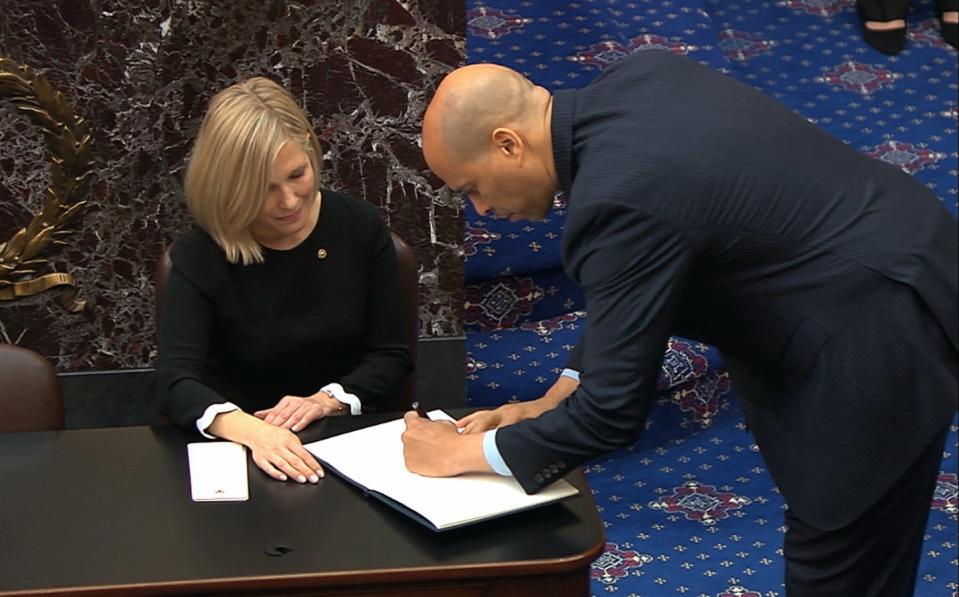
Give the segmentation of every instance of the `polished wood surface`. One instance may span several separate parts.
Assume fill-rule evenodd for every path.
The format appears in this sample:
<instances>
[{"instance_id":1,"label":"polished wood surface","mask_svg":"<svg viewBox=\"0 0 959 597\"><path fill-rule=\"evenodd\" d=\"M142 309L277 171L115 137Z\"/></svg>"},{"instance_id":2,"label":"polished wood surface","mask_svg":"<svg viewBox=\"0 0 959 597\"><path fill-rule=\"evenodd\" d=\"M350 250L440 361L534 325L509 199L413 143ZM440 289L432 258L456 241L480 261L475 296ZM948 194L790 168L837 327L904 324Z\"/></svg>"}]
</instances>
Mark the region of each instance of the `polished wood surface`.
<instances>
[{"instance_id":1,"label":"polished wood surface","mask_svg":"<svg viewBox=\"0 0 959 597\"><path fill-rule=\"evenodd\" d=\"M109 429L0 434L0 595L65 594L125 595L206 593L253 594L480 596L509 595L588 596L590 562L602 552L604 538L601 523L581 471L566 477L581 489L581 494L557 504L442 533L435 533L330 474L316 486L281 483L269 479L250 462L250 501L195 504L190 498L186 443L201 438L174 428L129 427ZM389 419L394 415L337 418L313 426L301 434L306 442Z\"/></svg>"}]
</instances>

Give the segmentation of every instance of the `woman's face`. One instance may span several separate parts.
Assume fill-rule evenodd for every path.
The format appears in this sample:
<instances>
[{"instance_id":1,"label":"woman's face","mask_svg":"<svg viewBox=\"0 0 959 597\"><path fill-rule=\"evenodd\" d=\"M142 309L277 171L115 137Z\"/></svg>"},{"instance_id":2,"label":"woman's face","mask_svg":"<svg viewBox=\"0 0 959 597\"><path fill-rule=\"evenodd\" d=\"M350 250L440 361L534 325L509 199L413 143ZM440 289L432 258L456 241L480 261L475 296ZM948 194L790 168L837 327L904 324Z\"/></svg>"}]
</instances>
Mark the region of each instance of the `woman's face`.
<instances>
[{"instance_id":1,"label":"woman's face","mask_svg":"<svg viewBox=\"0 0 959 597\"><path fill-rule=\"evenodd\" d=\"M280 149L275 159L266 199L260 211L251 225L250 230L254 238L261 242L276 243L288 238L301 237L305 227L311 222L310 213L315 200L314 183L314 173L308 156L297 142L287 141Z\"/></svg>"}]
</instances>

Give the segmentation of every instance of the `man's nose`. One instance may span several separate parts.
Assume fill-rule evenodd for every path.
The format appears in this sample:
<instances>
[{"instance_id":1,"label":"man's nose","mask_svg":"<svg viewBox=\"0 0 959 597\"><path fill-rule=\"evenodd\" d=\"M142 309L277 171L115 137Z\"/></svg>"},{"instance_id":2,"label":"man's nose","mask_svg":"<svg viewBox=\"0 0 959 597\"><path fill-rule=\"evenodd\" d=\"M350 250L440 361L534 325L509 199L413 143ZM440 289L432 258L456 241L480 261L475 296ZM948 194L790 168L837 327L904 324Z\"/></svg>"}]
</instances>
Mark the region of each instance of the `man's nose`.
<instances>
[{"instance_id":1,"label":"man's nose","mask_svg":"<svg viewBox=\"0 0 959 597\"><path fill-rule=\"evenodd\" d=\"M474 207L474 208L478 215L482 216L486 216L489 211L492 208L488 205L471 197L469 197L470 200Z\"/></svg>"}]
</instances>

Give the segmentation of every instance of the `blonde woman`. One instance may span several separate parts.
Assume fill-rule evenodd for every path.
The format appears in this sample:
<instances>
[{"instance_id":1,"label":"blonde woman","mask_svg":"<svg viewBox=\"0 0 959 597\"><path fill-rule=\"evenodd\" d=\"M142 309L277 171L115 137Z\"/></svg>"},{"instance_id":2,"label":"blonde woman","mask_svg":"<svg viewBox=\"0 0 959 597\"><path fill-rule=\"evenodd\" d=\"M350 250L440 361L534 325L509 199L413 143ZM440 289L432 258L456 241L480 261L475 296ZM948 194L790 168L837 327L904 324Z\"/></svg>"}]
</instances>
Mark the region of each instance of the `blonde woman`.
<instances>
[{"instance_id":1,"label":"blonde woman","mask_svg":"<svg viewBox=\"0 0 959 597\"><path fill-rule=\"evenodd\" d=\"M377 410L377 405L397 391L412 369L411 354L404 335L399 274L390 235L373 206L318 186L321 149L306 116L282 87L265 78L252 78L221 91L211 101L192 152L185 178L185 194L197 227L178 239L171 250L172 266L159 325L159 355L156 369L161 412L180 425L248 446L255 464L275 479L316 483L324 472L294 434L319 418Z\"/></svg>"}]
</instances>

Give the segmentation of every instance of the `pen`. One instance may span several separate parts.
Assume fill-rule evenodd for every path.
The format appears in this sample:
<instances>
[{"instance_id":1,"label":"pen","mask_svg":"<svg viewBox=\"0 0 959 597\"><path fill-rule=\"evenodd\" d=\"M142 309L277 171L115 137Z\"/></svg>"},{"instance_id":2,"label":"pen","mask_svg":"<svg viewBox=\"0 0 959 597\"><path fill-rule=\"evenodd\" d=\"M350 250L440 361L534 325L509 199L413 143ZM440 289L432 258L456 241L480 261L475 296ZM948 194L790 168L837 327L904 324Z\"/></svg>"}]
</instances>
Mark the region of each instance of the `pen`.
<instances>
[{"instance_id":1,"label":"pen","mask_svg":"<svg viewBox=\"0 0 959 597\"><path fill-rule=\"evenodd\" d=\"M429 419L426 411L418 401L414 401L411 406L421 418Z\"/></svg>"}]
</instances>

